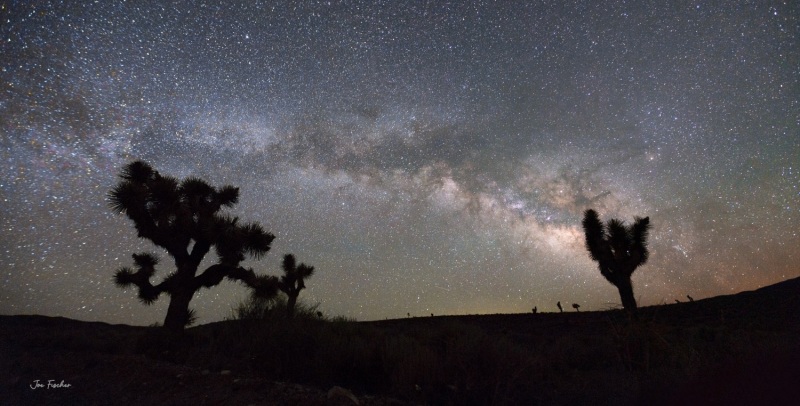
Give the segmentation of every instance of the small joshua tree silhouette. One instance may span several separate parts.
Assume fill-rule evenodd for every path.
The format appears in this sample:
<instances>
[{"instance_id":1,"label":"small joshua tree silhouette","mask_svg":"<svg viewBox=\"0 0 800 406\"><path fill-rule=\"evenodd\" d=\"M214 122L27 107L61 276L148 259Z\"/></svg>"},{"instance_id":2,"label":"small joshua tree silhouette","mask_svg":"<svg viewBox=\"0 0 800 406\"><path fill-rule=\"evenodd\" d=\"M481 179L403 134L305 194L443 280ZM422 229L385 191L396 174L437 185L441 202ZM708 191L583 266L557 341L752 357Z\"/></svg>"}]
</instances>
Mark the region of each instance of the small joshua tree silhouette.
<instances>
[{"instance_id":1,"label":"small joshua tree silhouette","mask_svg":"<svg viewBox=\"0 0 800 406\"><path fill-rule=\"evenodd\" d=\"M246 255L259 259L268 252L274 236L266 232L259 223L240 224L238 218L219 213L221 209L234 206L238 201L239 189L232 186L214 188L201 179L191 177L181 180L160 174L144 161L136 161L124 166L119 175L120 181L108 194L110 206L117 213L124 214L133 222L139 237L150 240L153 244L164 249L174 261L176 270L155 286L149 280L155 273L159 259L152 253L137 253L132 255L136 270L125 266L115 272L114 281L120 287L137 286L139 299L146 305L152 304L164 292L171 297L163 327L168 330L180 331L194 319L194 313L188 308L195 291L217 285L225 278L242 282L254 290L255 295L268 298L277 294L277 278L257 275L251 270L240 266ZM198 275L198 266L213 246L219 260Z\"/></svg>"},{"instance_id":2,"label":"small joshua tree silhouette","mask_svg":"<svg viewBox=\"0 0 800 406\"><path fill-rule=\"evenodd\" d=\"M292 254L285 254L282 265L284 274L281 276L278 288L287 295L287 311L289 319L293 317L297 299L301 290L305 288L305 279L310 278L314 272L314 267L302 263L297 266L295 258Z\"/></svg>"},{"instance_id":3,"label":"small joshua tree silhouette","mask_svg":"<svg viewBox=\"0 0 800 406\"><path fill-rule=\"evenodd\" d=\"M558 301L557 304L557 306L560 312L563 312L563 309L560 303L560 301Z\"/></svg>"},{"instance_id":4,"label":"small joshua tree silhouette","mask_svg":"<svg viewBox=\"0 0 800 406\"><path fill-rule=\"evenodd\" d=\"M631 282L631 275L639 266L645 264L648 258L647 240L648 232L650 228L649 217L642 218L636 217L633 225L627 227L621 220L611 219L605 225L600 221L596 211L590 209L585 211L582 225L584 229L587 249L590 253L591 259L597 262L601 273L607 280L618 288L623 306L627 311L635 311L637 307Z\"/></svg>"},{"instance_id":5,"label":"small joshua tree silhouette","mask_svg":"<svg viewBox=\"0 0 800 406\"><path fill-rule=\"evenodd\" d=\"M572 306L575 310L579 312L580 305L576 303L573 303Z\"/></svg>"},{"instance_id":6,"label":"small joshua tree silhouette","mask_svg":"<svg viewBox=\"0 0 800 406\"><path fill-rule=\"evenodd\" d=\"M687 295L687 299L688 298L690 302L692 302L695 300L689 295Z\"/></svg>"},{"instance_id":7,"label":"small joshua tree silhouette","mask_svg":"<svg viewBox=\"0 0 800 406\"><path fill-rule=\"evenodd\" d=\"M532 310L532 313L535 314L538 312L537 306L536 308L535 306Z\"/></svg>"}]
</instances>

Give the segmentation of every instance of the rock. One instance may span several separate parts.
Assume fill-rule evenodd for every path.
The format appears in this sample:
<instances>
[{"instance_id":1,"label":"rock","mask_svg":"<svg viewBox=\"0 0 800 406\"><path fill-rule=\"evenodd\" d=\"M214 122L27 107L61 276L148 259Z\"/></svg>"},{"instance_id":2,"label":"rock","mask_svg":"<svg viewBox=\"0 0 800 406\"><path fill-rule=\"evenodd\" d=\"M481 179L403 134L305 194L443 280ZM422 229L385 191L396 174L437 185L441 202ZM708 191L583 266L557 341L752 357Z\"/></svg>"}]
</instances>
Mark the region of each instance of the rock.
<instances>
[{"instance_id":1,"label":"rock","mask_svg":"<svg viewBox=\"0 0 800 406\"><path fill-rule=\"evenodd\" d=\"M224 375L230 375L231 373L231 371L229 370L223 370L220 373L220 375L226 376Z\"/></svg>"},{"instance_id":2,"label":"rock","mask_svg":"<svg viewBox=\"0 0 800 406\"><path fill-rule=\"evenodd\" d=\"M357 398L353 393L348 390L338 386L334 386L329 390L327 394L328 404L343 405L358 405L360 404Z\"/></svg>"}]
</instances>

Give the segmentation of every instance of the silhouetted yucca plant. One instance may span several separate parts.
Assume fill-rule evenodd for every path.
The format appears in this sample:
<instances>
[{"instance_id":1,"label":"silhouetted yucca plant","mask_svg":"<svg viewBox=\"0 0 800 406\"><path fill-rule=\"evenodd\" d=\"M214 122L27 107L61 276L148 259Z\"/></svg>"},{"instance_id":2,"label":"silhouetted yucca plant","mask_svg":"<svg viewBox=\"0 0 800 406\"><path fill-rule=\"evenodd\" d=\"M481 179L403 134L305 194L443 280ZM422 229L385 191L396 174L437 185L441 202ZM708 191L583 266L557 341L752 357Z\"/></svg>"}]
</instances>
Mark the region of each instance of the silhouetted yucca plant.
<instances>
[{"instance_id":1,"label":"silhouetted yucca plant","mask_svg":"<svg viewBox=\"0 0 800 406\"><path fill-rule=\"evenodd\" d=\"M310 278L314 272L314 267L301 263L297 266L295 256L288 254L284 256L282 266L284 274L281 276L278 288L287 295L286 309L288 317L291 318L294 316L295 308L300 291L305 288L305 279Z\"/></svg>"},{"instance_id":2,"label":"silhouetted yucca plant","mask_svg":"<svg viewBox=\"0 0 800 406\"><path fill-rule=\"evenodd\" d=\"M240 223L238 218L220 213L223 208L233 207L238 201L239 189L232 186L214 188L201 179L191 177L181 180L160 174L144 161L136 161L124 166L119 175L120 181L108 194L110 205L115 212L126 215L133 222L139 236L166 250L177 268L156 285L149 280L157 271L158 258L150 253L133 254L135 270L125 266L118 270L113 278L119 287L137 286L140 300L147 305L152 303L164 292L171 297L163 327L169 330L180 331L193 320L193 313L189 309L189 304L195 292L204 287L209 288L218 284L225 278L242 282L264 297L274 296L277 292L278 280L274 277L257 275L251 270L240 266L246 255L259 259L268 252L274 236L257 223ZM219 260L198 274L198 267L205 256L214 247Z\"/></svg>"},{"instance_id":3,"label":"silhouetted yucca plant","mask_svg":"<svg viewBox=\"0 0 800 406\"><path fill-rule=\"evenodd\" d=\"M590 209L585 211L582 225L584 229L587 249L592 259L597 262L601 273L607 280L618 288L624 309L631 311L636 310L637 306L632 287L631 276L634 271L648 260L647 238L650 227L649 217L641 218L635 217L634 224L626 226L622 220L611 219L605 225L600 221L596 211Z\"/></svg>"}]
</instances>

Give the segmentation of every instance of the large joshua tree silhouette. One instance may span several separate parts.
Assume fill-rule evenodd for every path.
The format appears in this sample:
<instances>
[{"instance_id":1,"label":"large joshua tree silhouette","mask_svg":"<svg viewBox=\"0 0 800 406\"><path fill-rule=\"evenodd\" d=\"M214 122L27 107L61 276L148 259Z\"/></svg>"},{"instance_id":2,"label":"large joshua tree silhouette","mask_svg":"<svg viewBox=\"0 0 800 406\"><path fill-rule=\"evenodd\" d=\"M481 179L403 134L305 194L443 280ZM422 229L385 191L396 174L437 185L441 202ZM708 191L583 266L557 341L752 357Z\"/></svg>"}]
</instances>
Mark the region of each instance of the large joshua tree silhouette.
<instances>
[{"instance_id":1,"label":"large joshua tree silhouette","mask_svg":"<svg viewBox=\"0 0 800 406\"><path fill-rule=\"evenodd\" d=\"M282 265L284 274L281 276L278 288L288 296L287 309L288 317L293 318L295 307L300 291L305 288L305 279L311 277L314 272L314 267L301 263L297 266L295 257L290 254L285 254Z\"/></svg>"},{"instance_id":2,"label":"large joshua tree silhouette","mask_svg":"<svg viewBox=\"0 0 800 406\"><path fill-rule=\"evenodd\" d=\"M626 310L635 311L637 307L630 277L637 268L648 260L647 238L650 227L649 217L641 218L636 216L632 225L626 226L623 221L616 219L611 219L605 225L600 221L596 211L590 209L585 211L582 224L584 229L586 240L586 246L592 259L598 263L601 274L611 283L618 288L623 306Z\"/></svg>"},{"instance_id":3,"label":"large joshua tree silhouette","mask_svg":"<svg viewBox=\"0 0 800 406\"><path fill-rule=\"evenodd\" d=\"M133 285L137 287L140 300L147 305L152 304L164 292L171 297L163 327L169 330L180 331L189 323L192 313L189 309L189 304L195 292L204 287L209 288L218 284L225 278L241 281L252 289L257 296L272 297L277 293L278 278L257 275L251 270L240 266L246 254L258 260L269 251L274 236L265 231L259 223L240 224L239 219L220 212L223 208L233 207L238 201L239 189L232 186L214 188L199 178L191 177L181 180L160 174L145 162L135 161L123 167L119 174L120 181L108 194L110 206L116 213L124 214L133 222L139 236L164 249L174 261L176 269L155 286L149 279L156 273L157 257L150 253L132 254L136 270L124 267L115 272L114 279L116 284L123 288ZM213 246L219 260L197 275L200 263Z\"/></svg>"}]
</instances>

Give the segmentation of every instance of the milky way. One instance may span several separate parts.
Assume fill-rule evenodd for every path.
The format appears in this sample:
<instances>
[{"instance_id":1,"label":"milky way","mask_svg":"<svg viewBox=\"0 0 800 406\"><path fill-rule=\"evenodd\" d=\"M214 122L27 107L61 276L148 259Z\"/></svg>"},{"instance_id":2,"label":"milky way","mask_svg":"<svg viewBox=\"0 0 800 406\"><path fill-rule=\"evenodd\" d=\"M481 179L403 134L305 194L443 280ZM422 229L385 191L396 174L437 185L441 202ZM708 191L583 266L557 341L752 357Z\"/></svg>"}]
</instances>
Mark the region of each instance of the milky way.
<instances>
[{"instance_id":1,"label":"milky way","mask_svg":"<svg viewBox=\"0 0 800 406\"><path fill-rule=\"evenodd\" d=\"M651 217L650 260L633 274L635 293L642 306L732 293L800 276L800 10L795 2L725 2L724 8L705 2L384 2L309 2L303 7L281 2L176 2L15 2L0 8L0 276L0 314L40 314L128 324L150 324L164 319L168 296L148 308L111 281L115 269L133 264L129 254L157 249L137 237L130 221L110 211L106 197L121 166L141 158L166 175L202 177L215 185L239 185L242 200L231 212L246 221L258 221L277 237L267 258L245 263L260 273L279 274L279 259L287 252L318 269L300 298L329 314L368 320L412 315L555 311L555 302L578 303L586 310L608 309L620 303L616 289L604 280L584 248L580 220L585 208L598 209L602 219ZM242 285L227 282L197 294L192 302L201 322L221 320L248 294ZM166 264L154 282L171 270Z\"/></svg>"}]
</instances>

